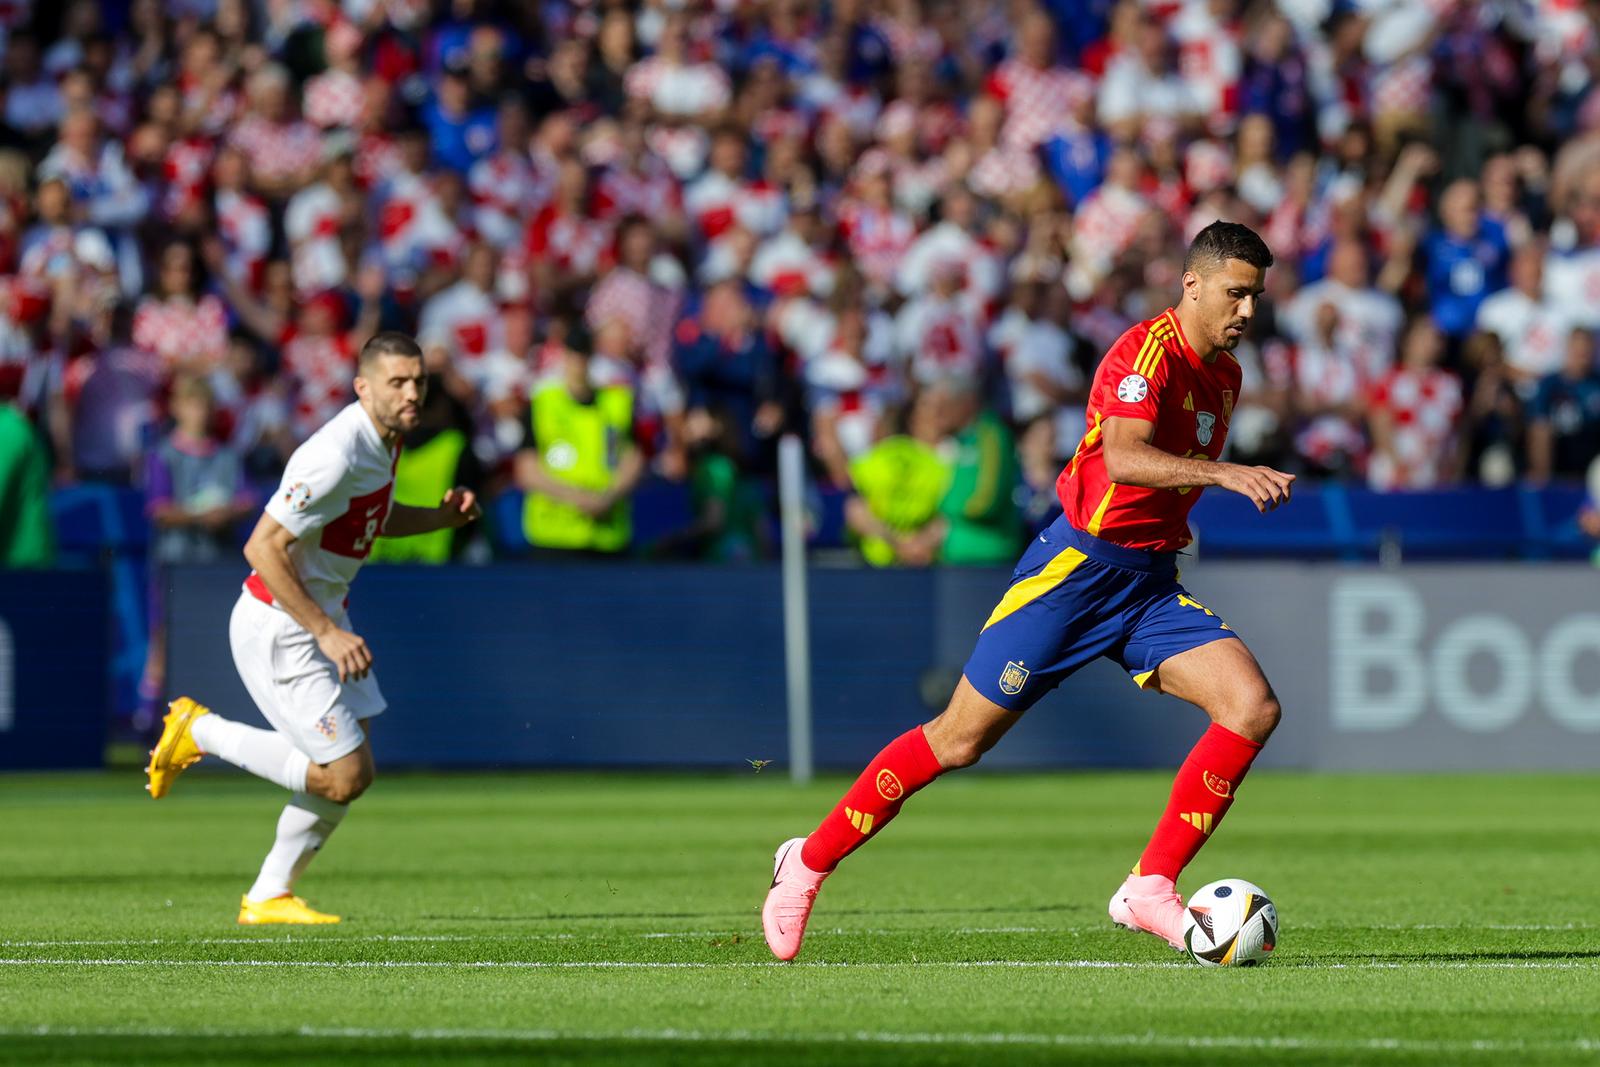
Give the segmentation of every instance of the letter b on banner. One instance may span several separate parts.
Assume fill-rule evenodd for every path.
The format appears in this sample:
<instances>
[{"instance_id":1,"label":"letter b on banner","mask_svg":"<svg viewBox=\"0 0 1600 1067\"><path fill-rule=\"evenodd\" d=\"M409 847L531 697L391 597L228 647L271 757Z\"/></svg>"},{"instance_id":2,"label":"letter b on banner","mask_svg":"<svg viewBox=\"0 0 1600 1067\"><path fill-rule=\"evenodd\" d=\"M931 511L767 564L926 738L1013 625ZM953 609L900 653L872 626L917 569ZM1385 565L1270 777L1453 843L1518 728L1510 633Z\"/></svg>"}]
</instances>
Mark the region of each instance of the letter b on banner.
<instances>
[{"instance_id":1,"label":"letter b on banner","mask_svg":"<svg viewBox=\"0 0 1600 1067\"><path fill-rule=\"evenodd\" d=\"M1425 703L1426 689L1420 648L1425 616L1422 600L1404 584L1380 576L1336 581L1330 593L1331 685L1331 719L1336 730L1355 732L1393 730L1405 727L1421 715Z\"/></svg>"}]
</instances>

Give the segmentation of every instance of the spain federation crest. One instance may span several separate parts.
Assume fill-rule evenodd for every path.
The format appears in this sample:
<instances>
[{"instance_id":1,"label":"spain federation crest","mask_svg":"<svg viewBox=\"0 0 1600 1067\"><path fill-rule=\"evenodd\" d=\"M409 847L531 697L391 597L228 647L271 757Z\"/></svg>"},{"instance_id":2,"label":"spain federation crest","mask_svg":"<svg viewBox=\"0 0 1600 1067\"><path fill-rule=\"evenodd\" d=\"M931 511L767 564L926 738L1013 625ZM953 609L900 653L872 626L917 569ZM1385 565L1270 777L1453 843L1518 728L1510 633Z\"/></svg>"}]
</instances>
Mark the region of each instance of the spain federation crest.
<instances>
[{"instance_id":1,"label":"spain federation crest","mask_svg":"<svg viewBox=\"0 0 1600 1067\"><path fill-rule=\"evenodd\" d=\"M1208 446L1213 439L1216 420L1216 416L1210 412L1198 411L1196 415L1197 424L1196 429L1196 436L1200 446Z\"/></svg>"},{"instance_id":2,"label":"spain federation crest","mask_svg":"<svg viewBox=\"0 0 1600 1067\"><path fill-rule=\"evenodd\" d=\"M1027 681L1030 672L1017 662L1008 661L999 680L999 687L1002 693L1009 695L1016 695L1021 692Z\"/></svg>"}]
</instances>

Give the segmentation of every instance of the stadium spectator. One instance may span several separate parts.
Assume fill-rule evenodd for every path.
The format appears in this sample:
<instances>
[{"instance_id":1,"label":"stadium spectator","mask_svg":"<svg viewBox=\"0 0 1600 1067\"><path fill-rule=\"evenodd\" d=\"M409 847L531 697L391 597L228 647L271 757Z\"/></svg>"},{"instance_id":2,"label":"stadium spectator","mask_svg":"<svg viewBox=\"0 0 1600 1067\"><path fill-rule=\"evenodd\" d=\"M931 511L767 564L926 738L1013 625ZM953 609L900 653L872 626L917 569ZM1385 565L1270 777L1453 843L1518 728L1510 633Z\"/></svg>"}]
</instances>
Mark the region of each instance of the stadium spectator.
<instances>
[{"instance_id":1,"label":"stadium spectator","mask_svg":"<svg viewBox=\"0 0 1600 1067\"><path fill-rule=\"evenodd\" d=\"M850 463L849 476L853 492L846 502L845 515L848 528L857 539L862 558L870 565L926 567L937 561L942 532L940 508L952 481L951 465L938 451L945 438L943 405L938 390L925 387L914 396L904 412L905 432L884 437Z\"/></svg>"},{"instance_id":2,"label":"stadium spectator","mask_svg":"<svg viewBox=\"0 0 1600 1067\"><path fill-rule=\"evenodd\" d=\"M1528 448L1530 478L1537 484L1553 478L1583 477L1600 452L1600 371L1595 364L1595 336L1589 329L1575 328L1568 332L1561 370L1542 378L1529 405Z\"/></svg>"},{"instance_id":3,"label":"stadium spectator","mask_svg":"<svg viewBox=\"0 0 1600 1067\"><path fill-rule=\"evenodd\" d=\"M999 566L1014 560L1025 536L1014 493L1019 477L1016 447L1010 431L996 413L984 408L977 382L953 377L937 387L946 431L955 447L949 486L940 503L940 520L917 534L919 552L925 546L935 551L938 561L949 564Z\"/></svg>"},{"instance_id":4,"label":"stadium spectator","mask_svg":"<svg viewBox=\"0 0 1600 1067\"><path fill-rule=\"evenodd\" d=\"M1570 329L1566 311L1547 296L1543 283L1546 250L1537 242L1530 242L1517 250L1511 259L1509 271L1511 285L1484 300L1477 313L1477 328L1494 333L1503 348L1506 366L1525 396L1530 396L1540 380L1561 368Z\"/></svg>"},{"instance_id":5,"label":"stadium spectator","mask_svg":"<svg viewBox=\"0 0 1600 1067\"><path fill-rule=\"evenodd\" d=\"M634 440L634 390L626 385L591 385L590 356L583 337L570 335L564 342L559 377L545 382L533 392L525 420L525 436L515 464L516 483L527 493L522 525L529 544L539 551L605 556L626 552L632 542L631 498L644 472L645 460Z\"/></svg>"},{"instance_id":6,"label":"stadium spectator","mask_svg":"<svg viewBox=\"0 0 1600 1067\"><path fill-rule=\"evenodd\" d=\"M1431 318L1419 317L1410 322L1403 335L1400 364L1376 385L1368 405L1368 425L1374 451L1367 471L1370 484L1379 489L1433 489L1455 481L1462 456L1458 443L1463 400L1460 379L1439 365L1445 353L1442 332Z\"/></svg>"},{"instance_id":7,"label":"stadium spectator","mask_svg":"<svg viewBox=\"0 0 1600 1067\"><path fill-rule=\"evenodd\" d=\"M1510 246L1501 224L1483 213L1478 183L1464 178L1452 182L1441 195L1439 209L1440 226L1427 237L1424 252L1432 315L1440 331L1451 340L1461 340L1474 326L1478 308L1486 296L1505 288Z\"/></svg>"},{"instance_id":8,"label":"stadium spectator","mask_svg":"<svg viewBox=\"0 0 1600 1067\"><path fill-rule=\"evenodd\" d=\"M13 402L0 402L0 569L49 566L55 561L55 543L48 502L49 482L49 463L44 445L30 421Z\"/></svg>"},{"instance_id":9,"label":"stadium spectator","mask_svg":"<svg viewBox=\"0 0 1600 1067\"><path fill-rule=\"evenodd\" d=\"M153 561L161 565L217 562L232 548L238 524L255 510L258 503L246 484L241 456L218 437L215 427L217 411L211 387L205 378L185 373L173 380L169 402L174 428L148 453L143 480L146 494L146 508L155 529L151 552Z\"/></svg>"},{"instance_id":10,"label":"stadium spectator","mask_svg":"<svg viewBox=\"0 0 1600 1067\"><path fill-rule=\"evenodd\" d=\"M133 320L132 337L134 344L160 358L169 371L183 369L205 374L215 369L224 357L227 345L227 309L217 296L204 292L205 282L196 249L185 240L173 240L162 249L156 265L154 293L140 301Z\"/></svg>"}]
</instances>

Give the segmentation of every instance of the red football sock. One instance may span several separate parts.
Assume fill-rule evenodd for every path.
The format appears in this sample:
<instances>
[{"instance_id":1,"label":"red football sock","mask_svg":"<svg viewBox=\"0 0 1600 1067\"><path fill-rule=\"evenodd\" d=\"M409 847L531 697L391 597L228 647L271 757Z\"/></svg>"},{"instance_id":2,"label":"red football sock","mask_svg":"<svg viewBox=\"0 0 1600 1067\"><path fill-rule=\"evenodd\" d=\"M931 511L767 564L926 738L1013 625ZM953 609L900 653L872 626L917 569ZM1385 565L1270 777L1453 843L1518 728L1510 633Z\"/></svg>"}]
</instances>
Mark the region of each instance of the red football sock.
<instances>
[{"instance_id":1,"label":"red football sock","mask_svg":"<svg viewBox=\"0 0 1600 1067\"><path fill-rule=\"evenodd\" d=\"M828 872L893 818L908 797L935 779L943 770L919 725L892 741L868 765L835 808L806 840L801 856L803 863L813 871Z\"/></svg>"},{"instance_id":2,"label":"red football sock","mask_svg":"<svg viewBox=\"0 0 1600 1067\"><path fill-rule=\"evenodd\" d=\"M1236 790L1263 745L1249 740L1217 724L1212 724L1193 749L1177 773L1166 809L1140 859L1136 872L1142 875L1163 875L1176 881L1179 873L1195 856L1231 806Z\"/></svg>"}]
</instances>

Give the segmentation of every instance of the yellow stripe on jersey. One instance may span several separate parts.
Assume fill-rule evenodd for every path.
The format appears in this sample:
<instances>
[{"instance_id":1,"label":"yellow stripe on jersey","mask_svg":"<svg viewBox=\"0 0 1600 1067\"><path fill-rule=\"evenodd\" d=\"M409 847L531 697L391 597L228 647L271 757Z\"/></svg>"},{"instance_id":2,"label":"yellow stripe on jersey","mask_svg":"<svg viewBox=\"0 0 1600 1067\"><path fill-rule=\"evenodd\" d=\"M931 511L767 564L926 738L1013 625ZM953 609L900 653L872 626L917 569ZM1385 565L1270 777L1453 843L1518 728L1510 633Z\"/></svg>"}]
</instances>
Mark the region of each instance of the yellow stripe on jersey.
<instances>
[{"instance_id":1,"label":"yellow stripe on jersey","mask_svg":"<svg viewBox=\"0 0 1600 1067\"><path fill-rule=\"evenodd\" d=\"M1132 365L1132 373L1143 375L1143 364L1157 343L1157 339L1153 333L1148 333Z\"/></svg>"},{"instance_id":2,"label":"yellow stripe on jersey","mask_svg":"<svg viewBox=\"0 0 1600 1067\"><path fill-rule=\"evenodd\" d=\"M1164 342L1173 334L1165 319L1159 319L1151 328L1135 362L1135 372L1146 378L1150 377L1155 367L1159 362L1165 347Z\"/></svg>"},{"instance_id":3,"label":"yellow stripe on jersey","mask_svg":"<svg viewBox=\"0 0 1600 1067\"><path fill-rule=\"evenodd\" d=\"M1093 425L1080 441L1073 455L1069 469L1071 473L1075 473L1080 456L1097 441L1101 432L1101 417L1100 413L1093 413Z\"/></svg>"},{"instance_id":4,"label":"yellow stripe on jersey","mask_svg":"<svg viewBox=\"0 0 1600 1067\"><path fill-rule=\"evenodd\" d=\"M1080 550L1069 547L1057 555L1038 573L1014 584L1007 592L984 625L985 630L1031 602L1043 596L1061 584L1086 557Z\"/></svg>"},{"instance_id":5,"label":"yellow stripe on jersey","mask_svg":"<svg viewBox=\"0 0 1600 1067\"><path fill-rule=\"evenodd\" d=\"M1108 487L1100 503L1089 521L1086 532L1092 536L1098 536L1106 513L1118 484L1112 482Z\"/></svg>"}]
</instances>

